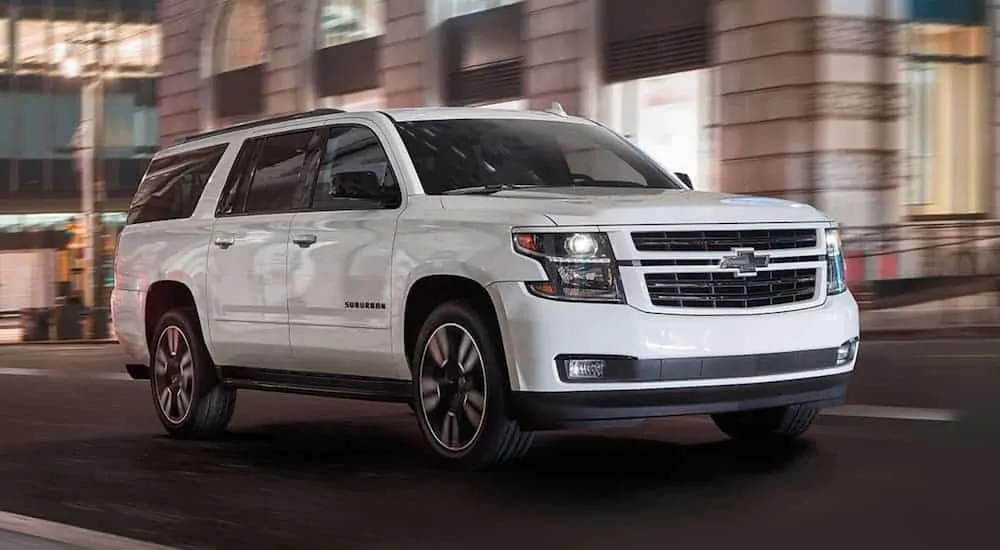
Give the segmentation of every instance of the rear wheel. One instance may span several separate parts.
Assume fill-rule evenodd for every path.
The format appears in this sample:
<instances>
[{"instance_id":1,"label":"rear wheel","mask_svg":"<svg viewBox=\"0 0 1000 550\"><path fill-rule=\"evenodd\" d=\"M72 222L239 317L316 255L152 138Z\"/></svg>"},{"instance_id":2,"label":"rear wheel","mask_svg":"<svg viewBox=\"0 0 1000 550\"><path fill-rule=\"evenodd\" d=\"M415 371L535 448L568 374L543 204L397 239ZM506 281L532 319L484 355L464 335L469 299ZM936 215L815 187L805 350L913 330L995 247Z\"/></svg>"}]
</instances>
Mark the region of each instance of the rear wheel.
<instances>
[{"instance_id":1,"label":"rear wheel","mask_svg":"<svg viewBox=\"0 0 1000 550\"><path fill-rule=\"evenodd\" d=\"M412 362L415 395L413 400L419 425L425 441L437 455L456 465L476 469L499 465L519 459L526 453L533 441L533 434L520 429L516 422L508 417L506 406L508 391L506 370L498 344L475 309L463 303L448 302L435 309L425 322L417 340Z\"/></svg>"},{"instance_id":2,"label":"rear wheel","mask_svg":"<svg viewBox=\"0 0 1000 550\"><path fill-rule=\"evenodd\" d=\"M236 399L236 390L220 385L213 364L205 346L195 312L189 308L172 310L163 315L155 332L150 351L151 363L150 383L155 408L160 422L171 436L182 438L211 438L225 431L233 415Z\"/></svg>"},{"instance_id":3,"label":"rear wheel","mask_svg":"<svg viewBox=\"0 0 1000 550\"><path fill-rule=\"evenodd\" d=\"M819 411L818 408L806 405L794 405L790 406L732 413L715 414L711 417L720 430L733 439L744 441L759 442L794 439L805 433L811 426Z\"/></svg>"}]
</instances>

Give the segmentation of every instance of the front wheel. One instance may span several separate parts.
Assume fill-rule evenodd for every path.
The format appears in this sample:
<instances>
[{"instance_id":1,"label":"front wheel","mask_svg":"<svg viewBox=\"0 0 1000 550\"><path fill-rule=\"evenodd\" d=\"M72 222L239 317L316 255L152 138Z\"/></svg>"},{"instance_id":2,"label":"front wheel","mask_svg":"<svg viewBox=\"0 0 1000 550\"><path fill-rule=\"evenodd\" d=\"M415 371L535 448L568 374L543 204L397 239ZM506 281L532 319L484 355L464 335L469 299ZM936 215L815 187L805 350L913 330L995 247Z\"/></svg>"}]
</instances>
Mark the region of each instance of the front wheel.
<instances>
[{"instance_id":1,"label":"front wheel","mask_svg":"<svg viewBox=\"0 0 1000 550\"><path fill-rule=\"evenodd\" d=\"M793 405L782 407L712 415L712 419L720 430L733 439L742 441L759 442L794 439L805 433L811 426L819 411L816 407L805 405Z\"/></svg>"},{"instance_id":2,"label":"front wheel","mask_svg":"<svg viewBox=\"0 0 1000 550\"><path fill-rule=\"evenodd\" d=\"M417 340L412 360L415 411L424 440L438 456L462 467L476 469L499 465L519 459L526 453L533 441L533 434L522 430L515 421L508 417L506 406L508 391L505 366L500 347L478 313L472 308L462 303L451 302L439 306L426 320Z\"/></svg>"},{"instance_id":3,"label":"front wheel","mask_svg":"<svg viewBox=\"0 0 1000 550\"><path fill-rule=\"evenodd\" d=\"M212 361L204 344L195 312L186 308L167 312L161 319L155 333L150 352L151 362L150 384L155 408L160 422L172 437L197 439L215 437L226 429L233 415L237 390L220 385Z\"/></svg>"}]
</instances>

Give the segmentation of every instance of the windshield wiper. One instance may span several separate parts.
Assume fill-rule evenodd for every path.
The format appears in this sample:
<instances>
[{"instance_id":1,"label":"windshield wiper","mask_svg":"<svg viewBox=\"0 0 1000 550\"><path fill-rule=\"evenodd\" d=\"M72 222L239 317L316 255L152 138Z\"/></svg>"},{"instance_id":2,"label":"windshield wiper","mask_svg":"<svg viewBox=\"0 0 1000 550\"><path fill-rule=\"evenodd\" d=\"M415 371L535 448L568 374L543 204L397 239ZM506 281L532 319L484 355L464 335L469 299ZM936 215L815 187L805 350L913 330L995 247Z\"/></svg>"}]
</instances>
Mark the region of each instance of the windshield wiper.
<instances>
[{"instance_id":1,"label":"windshield wiper","mask_svg":"<svg viewBox=\"0 0 1000 550\"><path fill-rule=\"evenodd\" d=\"M493 194L504 189L504 186L475 186L471 187L457 188L443 191L439 194L444 195L461 195L484 194Z\"/></svg>"},{"instance_id":2,"label":"windshield wiper","mask_svg":"<svg viewBox=\"0 0 1000 550\"><path fill-rule=\"evenodd\" d=\"M513 190L530 188L549 187L549 186L542 184L516 185L504 184L502 185L497 185L475 186L451 189L441 192L440 195L461 195L480 194L484 195L493 194L503 190Z\"/></svg>"}]
</instances>

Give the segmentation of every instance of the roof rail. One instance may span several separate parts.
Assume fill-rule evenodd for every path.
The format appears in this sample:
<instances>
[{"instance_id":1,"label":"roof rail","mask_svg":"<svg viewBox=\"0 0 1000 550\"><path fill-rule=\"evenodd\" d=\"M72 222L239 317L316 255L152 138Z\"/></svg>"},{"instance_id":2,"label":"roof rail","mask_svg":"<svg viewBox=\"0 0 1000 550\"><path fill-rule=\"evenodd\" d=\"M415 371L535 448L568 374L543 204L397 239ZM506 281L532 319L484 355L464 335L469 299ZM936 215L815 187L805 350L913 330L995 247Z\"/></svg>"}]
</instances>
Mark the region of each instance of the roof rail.
<instances>
[{"instance_id":1,"label":"roof rail","mask_svg":"<svg viewBox=\"0 0 1000 550\"><path fill-rule=\"evenodd\" d=\"M259 119L214 130L204 132L183 137L178 139L174 144L180 144L241 130L277 123L305 119L319 116L346 113L346 111L340 109L330 108L319 108L313 110Z\"/></svg>"}]
</instances>

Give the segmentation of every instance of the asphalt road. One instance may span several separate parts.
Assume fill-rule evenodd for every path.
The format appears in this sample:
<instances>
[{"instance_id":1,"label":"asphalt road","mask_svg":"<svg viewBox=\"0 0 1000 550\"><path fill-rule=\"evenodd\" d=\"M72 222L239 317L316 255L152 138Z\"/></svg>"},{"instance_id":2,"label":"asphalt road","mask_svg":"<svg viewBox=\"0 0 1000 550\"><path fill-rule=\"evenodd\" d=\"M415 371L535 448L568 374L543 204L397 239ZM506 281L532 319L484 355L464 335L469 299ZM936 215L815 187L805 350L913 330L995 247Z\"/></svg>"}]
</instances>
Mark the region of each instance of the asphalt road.
<instances>
[{"instance_id":1,"label":"asphalt road","mask_svg":"<svg viewBox=\"0 0 1000 550\"><path fill-rule=\"evenodd\" d=\"M705 419L697 417L650 422L638 429L545 434L525 462L507 472L453 473L439 469L421 447L414 419L403 406L242 392L231 435L210 444L167 440L154 416L147 384L125 380L115 346L0 346L0 510L180 548L257 549L445 549L574 548L790 548L975 548L993 537L1000 477L1000 341L972 341L903 343L866 342L851 390L851 405L824 415L804 440L782 449L743 449L728 441Z\"/></svg>"}]
</instances>

